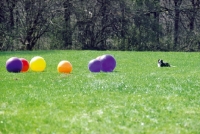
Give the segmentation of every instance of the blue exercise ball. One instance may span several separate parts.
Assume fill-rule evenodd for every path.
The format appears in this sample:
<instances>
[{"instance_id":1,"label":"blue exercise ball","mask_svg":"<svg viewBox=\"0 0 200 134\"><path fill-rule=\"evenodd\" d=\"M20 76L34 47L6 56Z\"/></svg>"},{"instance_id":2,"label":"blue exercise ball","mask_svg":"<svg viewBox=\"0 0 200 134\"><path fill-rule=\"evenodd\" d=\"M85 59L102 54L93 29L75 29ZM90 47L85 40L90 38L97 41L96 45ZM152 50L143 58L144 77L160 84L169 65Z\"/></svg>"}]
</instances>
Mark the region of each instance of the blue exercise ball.
<instances>
[{"instance_id":1,"label":"blue exercise ball","mask_svg":"<svg viewBox=\"0 0 200 134\"><path fill-rule=\"evenodd\" d=\"M111 55L109 54L105 54L107 55L102 55L99 60L100 60L101 64L101 71L106 72L113 72L113 70L114 70L116 66L116 62L115 58Z\"/></svg>"},{"instance_id":2,"label":"blue exercise ball","mask_svg":"<svg viewBox=\"0 0 200 134\"><path fill-rule=\"evenodd\" d=\"M12 72L17 73L21 71L23 66L22 62L19 58L15 57L13 57L9 58L6 62L6 68L8 72Z\"/></svg>"},{"instance_id":3,"label":"blue exercise ball","mask_svg":"<svg viewBox=\"0 0 200 134\"><path fill-rule=\"evenodd\" d=\"M88 69L92 72L100 72L101 70L101 64L100 60L96 59L91 60L88 64Z\"/></svg>"}]
</instances>

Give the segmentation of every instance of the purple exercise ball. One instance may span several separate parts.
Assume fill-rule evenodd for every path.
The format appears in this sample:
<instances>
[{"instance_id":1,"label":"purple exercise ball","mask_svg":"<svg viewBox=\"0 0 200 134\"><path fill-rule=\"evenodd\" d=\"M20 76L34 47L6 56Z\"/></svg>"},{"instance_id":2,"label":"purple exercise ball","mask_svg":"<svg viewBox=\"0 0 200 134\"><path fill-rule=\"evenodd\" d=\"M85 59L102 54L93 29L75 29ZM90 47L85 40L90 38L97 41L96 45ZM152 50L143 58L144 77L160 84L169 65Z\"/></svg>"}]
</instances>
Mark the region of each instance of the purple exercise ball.
<instances>
[{"instance_id":1,"label":"purple exercise ball","mask_svg":"<svg viewBox=\"0 0 200 134\"><path fill-rule=\"evenodd\" d=\"M115 69L116 65L116 61L114 57L112 55L108 54L104 55L103 54L100 58L101 66L101 71L106 72L111 72Z\"/></svg>"},{"instance_id":2,"label":"purple exercise ball","mask_svg":"<svg viewBox=\"0 0 200 134\"><path fill-rule=\"evenodd\" d=\"M6 68L8 72L12 72L16 73L21 71L23 66L23 65L20 59L16 57L11 57L13 58L9 58L6 62Z\"/></svg>"},{"instance_id":3,"label":"purple exercise ball","mask_svg":"<svg viewBox=\"0 0 200 134\"><path fill-rule=\"evenodd\" d=\"M95 59L94 59L90 61L88 65L88 69L92 72L100 72L101 70L101 62L99 60Z\"/></svg>"}]
</instances>

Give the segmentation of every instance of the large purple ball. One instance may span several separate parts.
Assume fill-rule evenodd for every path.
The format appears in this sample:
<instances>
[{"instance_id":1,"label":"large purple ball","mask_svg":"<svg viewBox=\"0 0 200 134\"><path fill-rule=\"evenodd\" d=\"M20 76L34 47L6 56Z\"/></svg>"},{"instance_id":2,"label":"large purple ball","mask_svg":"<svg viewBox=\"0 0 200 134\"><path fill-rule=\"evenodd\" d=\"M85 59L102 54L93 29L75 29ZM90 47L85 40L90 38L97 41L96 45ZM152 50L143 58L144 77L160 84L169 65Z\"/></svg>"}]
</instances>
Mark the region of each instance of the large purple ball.
<instances>
[{"instance_id":1,"label":"large purple ball","mask_svg":"<svg viewBox=\"0 0 200 134\"><path fill-rule=\"evenodd\" d=\"M88 65L88 69L92 72L100 72L101 70L101 63L98 59L94 59L90 61Z\"/></svg>"},{"instance_id":2,"label":"large purple ball","mask_svg":"<svg viewBox=\"0 0 200 134\"><path fill-rule=\"evenodd\" d=\"M20 59L16 57L13 57L9 59L6 61L6 68L8 72L15 72L16 73L21 71L23 66L23 65Z\"/></svg>"},{"instance_id":3,"label":"large purple ball","mask_svg":"<svg viewBox=\"0 0 200 134\"><path fill-rule=\"evenodd\" d=\"M116 61L114 57L112 55L106 54L107 55L102 55L100 58L101 66L101 70L104 72L111 72L115 69L116 65Z\"/></svg>"}]
</instances>

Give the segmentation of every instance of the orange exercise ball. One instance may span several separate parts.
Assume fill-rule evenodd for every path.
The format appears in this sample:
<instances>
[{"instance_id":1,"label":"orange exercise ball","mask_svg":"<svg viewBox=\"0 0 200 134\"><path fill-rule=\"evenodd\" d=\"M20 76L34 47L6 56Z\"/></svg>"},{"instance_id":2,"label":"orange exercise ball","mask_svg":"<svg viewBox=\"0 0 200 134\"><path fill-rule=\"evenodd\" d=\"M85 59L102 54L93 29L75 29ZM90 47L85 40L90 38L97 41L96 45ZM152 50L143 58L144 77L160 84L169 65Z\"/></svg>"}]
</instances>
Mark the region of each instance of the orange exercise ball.
<instances>
[{"instance_id":1,"label":"orange exercise ball","mask_svg":"<svg viewBox=\"0 0 200 134\"><path fill-rule=\"evenodd\" d=\"M63 60L64 61L60 61L57 67L58 72L61 73L71 73L72 69L72 65L69 61Z\"/></svg>"}]
</instances>

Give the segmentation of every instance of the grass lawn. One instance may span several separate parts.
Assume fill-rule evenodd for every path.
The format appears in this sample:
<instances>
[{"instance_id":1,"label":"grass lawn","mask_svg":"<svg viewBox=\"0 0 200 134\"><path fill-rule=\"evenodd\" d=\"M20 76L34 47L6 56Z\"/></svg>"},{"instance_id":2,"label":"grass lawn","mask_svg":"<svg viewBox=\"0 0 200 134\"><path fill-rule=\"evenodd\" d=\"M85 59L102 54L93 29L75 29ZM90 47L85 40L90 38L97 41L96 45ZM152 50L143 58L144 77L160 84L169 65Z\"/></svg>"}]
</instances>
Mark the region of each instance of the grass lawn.
<instances>
[{"instance_id":1,"label":"grass lawn","mask_svg":"<svg viewBox=\"0 0 200 134\"><path fill-rule=\"evenodd\" d=\"M131 134L135 133L156 134L183 134L187 133L196 134L200 134L200 53L172 52L133 52L111 51L36 51L30 52L27 51L23 52L0 52L0 134L15 133L25 134L40 133L50 134L51 133L76 134L81 133L86 134L90 133L97 134ZM13 56L25 58L30 61L32 57L40 55L45 59L47 66L44 72L34 72L30 70L25 73L7 73L5 66L6 60ZM113 73L91 73L87 67L89 61L98 56L105 54L112 54L118 63ZM69 60L74 68L71 74L61 74L57 72L57 65L62 60ZM176 67L166 68L157 68L157 60L160 58Z\"/></svg>"}]
</instances>

